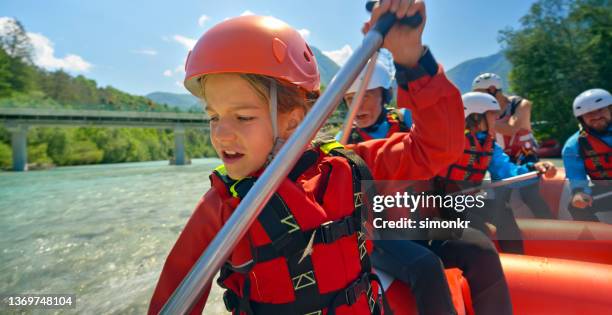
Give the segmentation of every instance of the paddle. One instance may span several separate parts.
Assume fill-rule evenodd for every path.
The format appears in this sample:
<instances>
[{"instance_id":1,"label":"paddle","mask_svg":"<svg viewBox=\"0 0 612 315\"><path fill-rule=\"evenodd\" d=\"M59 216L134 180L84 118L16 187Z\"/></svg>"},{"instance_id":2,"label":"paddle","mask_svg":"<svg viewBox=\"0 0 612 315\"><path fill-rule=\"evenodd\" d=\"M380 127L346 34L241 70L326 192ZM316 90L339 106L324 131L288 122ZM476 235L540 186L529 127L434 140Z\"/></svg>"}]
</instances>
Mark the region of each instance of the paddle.
<instances>
[{"instance_id":1,"label":"paddle","mask_svg":"<svg viewBox=\"0 0 612 315\"><path fill-rule=\"evenodd\" d=\"M382 46L384 36L395 23L396 19L394 13L386 13L366 35L361 45L353 54L339 71L336 80L330 83L326 91L319 99L296 130L269 165L218 233L161 310L159 314L184 314L188 313L221 267L227 260L233 249L246 233L274 192L286 177L301 155L303 149L316 134L341 100L345 92L357 77L370 57Z\"/></svg>"},{"instance_id":2,"label":"paddle","mask_svg":"<svg viewBox=\"0 0 612 315\"><path fill-rule=\"evenodd\" d=\"M355 95L352 101L349 105L349 109L343 122L342 135L340 143L344 145L348 143L348 141L351 131L354 119L361 105L361 103L367 89L367 87L371 79L378 57L378 52L375 52L371 58L366 68L365 74L363 79L359 86L358 90Z\"/></svg>"},{"instance_id":3,"label":"paddle","mask_svg":"<svg viewBox=\"0 0 612 315\"><path fill-rule=\"evenodd\" d=\"M537 171L533 171L524 174L500 180L489 184L476 187L470 188L450 194L453 195L465 194L480 190L495 188L504 186L531 179L536 178L541 174Z\"/></svg>"},{"instance_id":4,"label":"paddle","mask_svg":"<svg viewBox=\"0 0 612 315\"><path fill-rule=\"evenodd\" d=\"M599 195L593 197L592 199L593 201L605 198L609 196L612 196L612 191L608 191L610 192L603 193Z\"/></svg>"}]
</instances>

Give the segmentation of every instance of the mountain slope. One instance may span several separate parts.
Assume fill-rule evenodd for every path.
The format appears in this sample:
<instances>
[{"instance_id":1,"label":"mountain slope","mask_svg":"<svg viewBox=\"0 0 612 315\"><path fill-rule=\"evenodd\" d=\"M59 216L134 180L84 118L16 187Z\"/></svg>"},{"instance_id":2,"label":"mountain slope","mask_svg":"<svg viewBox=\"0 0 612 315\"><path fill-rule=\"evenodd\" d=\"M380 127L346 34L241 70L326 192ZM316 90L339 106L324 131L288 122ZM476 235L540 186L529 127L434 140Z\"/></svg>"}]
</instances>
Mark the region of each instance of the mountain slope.
<instances>
[{"instance_id":1,"label":"mountain slope","mask_svg":"<svg viewBox=\"0 0 612 315\"><path fill-rule=\"evenodd\" d=\"M169 106L178 108L183 111L188 111L192 110L197 111L202 111L201 104L197 98L190 94L182 93L184 94L165 92L154 92L146 95L146 97L157 103L163 104L167 104Z\"/></svg>"},{"instance_id":2,"label":"mountain slope","mask_svg":"<svg viewBox=\"0 0 612 315\"><path fill-rule=\"evenodd\" d=\"M468 60L458 65L447 72L449 78L460 90L463 94L471 90L471 85L474 78L480 74L488 72L496 73L502 77L503 85L503 89L507 91L509 87L508 81L510 69L513 67L503 54L503 52L498 53L490 56Z\"/></svg>"},{"instance_id":3,"label":"mountain slope","mask_svg":"<svg viewBox=\"0 0 612 315\"><path fill-rule=\"evenodd\" d=\"M321 76L321 83L324 85L328 85L331 80L337 72L339 70L339 66L335 62L325 55L317 48L311 46L314 55L315 55Z\"/></svg>"}]
</instances>

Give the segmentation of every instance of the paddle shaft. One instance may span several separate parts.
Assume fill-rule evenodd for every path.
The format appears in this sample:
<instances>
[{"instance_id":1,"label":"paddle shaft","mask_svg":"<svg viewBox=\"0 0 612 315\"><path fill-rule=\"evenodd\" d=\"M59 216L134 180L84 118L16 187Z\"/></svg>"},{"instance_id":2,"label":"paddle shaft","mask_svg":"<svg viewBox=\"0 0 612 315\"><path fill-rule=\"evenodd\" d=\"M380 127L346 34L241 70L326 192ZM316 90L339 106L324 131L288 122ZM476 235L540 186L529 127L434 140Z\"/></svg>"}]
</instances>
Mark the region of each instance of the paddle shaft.
<instances>
[{"instance_id":1,"label":"paddle shaft","mask_svg":"<svg viewBox=\"0 0 612 315\"><path fill-rule=\"evenodd\" d=\"M465 194L480 190L500 187L512 184L519 182L536 178L540 175L537 171L533 171L524 174L508 178L498 181L490 183L490 184L477 187L470 188L457 192L450 194L453 195Z\"/></svg>"},{"instance_id":2,"label":"paddle shaft","mask_svg":"<svg viewBox=\"0 0 612 315\"><path fill-rule=\"evenodd\" d=\"M348 140L350 136L354 120L361 104L374 70L376 65L378 55L378 51L372 55L366 69L363 80L362 80L356 93L348 109L348 111L344 121L342 131L342 135L340 143L344 145L348 143Z\"/></svg>"},{"instance_id":3,"label":"paddle shaft","mask_svg":"<svg viewBox=\"0 0 612 315\"><path fill-rule=\"evenodd\" d=\"M599 195L592 197L593 201L605 198L609 196L612 196L612 191L608 191L610 192L603 193Z\"/></svg>"}]
</instances>

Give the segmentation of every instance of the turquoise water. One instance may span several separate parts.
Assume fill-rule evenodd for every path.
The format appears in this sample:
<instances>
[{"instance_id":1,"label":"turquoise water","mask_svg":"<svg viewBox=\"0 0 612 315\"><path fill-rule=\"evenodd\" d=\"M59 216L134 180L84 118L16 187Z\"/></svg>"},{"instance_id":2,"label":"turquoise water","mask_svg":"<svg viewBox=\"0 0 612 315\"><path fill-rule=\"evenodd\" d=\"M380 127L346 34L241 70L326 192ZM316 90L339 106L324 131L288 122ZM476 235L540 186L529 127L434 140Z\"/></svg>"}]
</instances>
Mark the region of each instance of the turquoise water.
<instances>
[{"instance_id":1,"label":"turquoise water","mask_svg":"<svg viewBox=\"0 0 612 315\"><path fill-rule=\"evenodd\" d=\"M77 294L77 306L76 310L61 310L56 313L103 314L144 314L166 256L199 199L210 186L208 176L220 160L214 159L199 159L189 166L169 166L167 161L71 167L21 173L0 173L0 294L49 293ZM216 289L206 313L217 314L223 309L219 302L219 293ZM42 314L54 313L50 311L33 311Z\"/></svg>"}]
</instances>

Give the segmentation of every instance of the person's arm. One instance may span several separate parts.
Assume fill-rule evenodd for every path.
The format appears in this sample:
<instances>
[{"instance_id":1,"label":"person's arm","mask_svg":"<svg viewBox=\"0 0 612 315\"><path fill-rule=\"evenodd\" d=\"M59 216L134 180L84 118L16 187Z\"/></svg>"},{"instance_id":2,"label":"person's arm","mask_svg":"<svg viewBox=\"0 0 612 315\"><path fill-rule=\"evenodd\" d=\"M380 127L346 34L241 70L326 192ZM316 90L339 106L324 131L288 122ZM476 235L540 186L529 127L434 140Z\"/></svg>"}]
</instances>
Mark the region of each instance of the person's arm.
<instances>
[{"instance_id":1,"label":"person's arm","mask_svg":"<svg viewBox=\"0 0 612 315\"><path fill-rule=\"evenodd\" d=\"M426 7L423 0L413 1L384 1L373 7L371 20L365 23L363 31L367 32L385 12L393 12L399 19L420 13L424 21L415 28L397 23L390 29L385 38L383 47L391 52L396 68L396 77L398 81L398 107L408 108L412 109L414 126L409 133L396 133L386 140L374 140L361 143L355 146L355 150L367 163L376 179L428 179L434 176L436 172L453 162L459 157L463 149L463 137L464 122L462 101L459 91L446 77L442 68L435 60L428 49L422 43L422 34L427 21Z\"/></svg>"},{"instance_id":2,"label":"person's arm","mask_svg":"<svg viewBox=\"0 0 612 315\"><path fill-rule=\"evenodd\" d=\"M569 181L572 192L582 191L587 194L591 194L591 189L589 188L587 174L585 168L583 159L579 152L578 137L578 133L576 133L567 140L562 151L563 165L564 163L566 177Z\"/></svg>"},{"instance_id":3,"label":"person's arm","mask_svg":"<svg viewBox=\"0 0 612 315\"><path fill-rule=\"evenodd\" d=\"M363 142L354 146L354 150L364 159L372 171L374 179L397 180L420 179L424 180L435 176L438 171L457 160L463 151L464 129L463 107L460 94L456 87L447 78L441 65L433 77L425 76L415 81L408 83L408 88L402 87L398 88L398 107L411 109L414 125L410 133L396 133L387 139L374 140Z\"/></svg>"},{"instance_id":4,"label":"person's arm","mask_svg":"<svg viewBox=\"0 0 612 315\"><path fill-rule=\"evenodd\" d=\"M411 111L409 109L405 108L400 108L398 112L399 112L400 120L401 121L409 128L411 128L413 124Z\"/></svg>"},{"instance_id":5,"label":"person's arm","mask_svg":"<svg viewBox=\"0 0 612 315\"><path fill-rule=\"evenodd\" d=\"M201 200L196 209L178 238L166 260L149 306L148 314L157 314L184 278L218 232L223 224L222 203L212 188ZM206 286L205 292L197 303L193 308L190 314L201 314L209 294L211 285Z\"/></svg>"},{"instance_id":6,"label":"person's arm","mask_svg":"<svg viewBox=\"0 0 612 315\"><path fill-rule=\"evenodd\" d=\"M531 130L531 111L532 105L531 101L525 99L518 105L514 114L508 120L503 122L501 121L496 122L495 127L496 132L498 132L504 135L511 136L515 134L522 129Z\"/></svg>"},{"instance_id":7,"label":"person's arm","mask_svg":"<svg viewBox=\"0 0 612 315\"><path fill-rule=\"evenodd\" d=\"M509 157L497 143L494 144L493 154L488 169L492 180L500 180L512 177L530 172L533 168L533 163L528 163L520 166L512 163Z\"/></svg>"}]
</instances>

